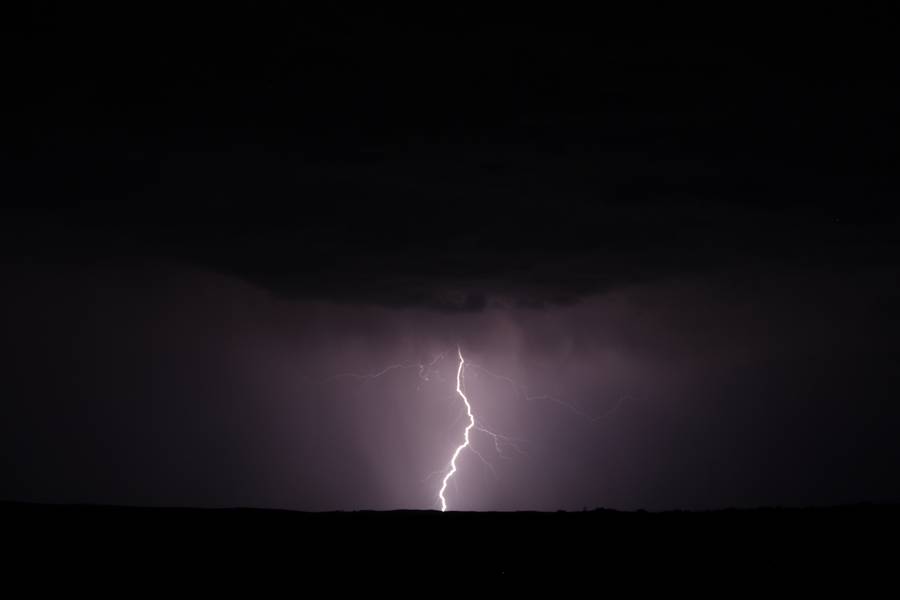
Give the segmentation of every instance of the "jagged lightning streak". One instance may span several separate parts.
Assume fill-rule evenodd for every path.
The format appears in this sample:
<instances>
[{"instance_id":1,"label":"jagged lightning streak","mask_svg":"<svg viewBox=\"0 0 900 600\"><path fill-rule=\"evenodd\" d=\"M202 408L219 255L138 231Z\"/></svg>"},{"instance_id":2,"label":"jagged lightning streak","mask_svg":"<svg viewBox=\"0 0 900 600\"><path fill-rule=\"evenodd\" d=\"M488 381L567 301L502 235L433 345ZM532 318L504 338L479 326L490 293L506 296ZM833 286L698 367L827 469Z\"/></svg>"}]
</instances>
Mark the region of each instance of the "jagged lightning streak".
<instances>
[{"instance_id":1,"label":"jagged lightning streak","mask_svg":"<svg viewBox=\"0 0 900 600\"><path fill-rule=\"evenodd\" d=\"M432 373L436 373L437 378L443 382L443 378L434 370L434 365L444 358L446 354L446 351L437 354L430 362L426 363L418 362L412 362L392 364L385 367L378 371L367 373L362 373L348 372L332 375L320 381L320 383L328 383L344 379L353 379L361 381L369 381L377 379L390 372L395 370L417 368L419 378L423 381L429 381Z\"/></svg>"},{"instance_id":2,"label":"jagged lightning streak","mask_svg":"<svg viewBox=\"0 0 900 600\"><path fill-rule=\"evenodd\" d=\"M447 511L446 491L450 481L458 470L457 461L463 450L471 451L484 465L488 470L496 476L494 466L476 448L471 442L470 434L473 429L492 439L497 456L502 459L510 458L507 450L511 450L517 454L526 455L526 450L519 444L526 441L496 433L488 428L481 420L476 418L471 404L464 391L465 383L464 377L467 367L476 368L476 374L480 372L509 384L519 397L527 401L547 401L565 408L574 414L591 422L596 422L609 416L618 409L625 397L621 397L611 410L599 415L591 415L581 410L576 406L557 397L549 395L530 395L527 387L507 376L496 373L478 364L466 361L461 352L461 347L457 346L458 363L457 367L455 395L462 399L468 421L463 434L463 442L455 448L448 467L429 474L426 479L444 474L438 494L442 513ZM321 385L348 378L362 382L375 380L395 370L417 369L419 379L427 383L433 375L438 381L445 381L435 365L444 359L449 351L437 353L429 362L407 362L392 364L375 371L367 373L343 372L318 381Z\"/></svg>"},{"instance_id":3,"label":"jagged lightning streak","mask_svg":"<svg viewBox=\"0 0 900 600\"><path fill-rule=\"evenodd\" d=\"M475 420L470 403L462 388L462 378L465 362L459 346L458 351L459 362L456 379L456 392L462 399L465 405L467 414L469 421L464 431L464 441L455 450L450 461L450 466L449 470L443 478L442 485L438 494L441 502L441 511L446 513L447 507L447 503L444 495L449 481L457 471L456 461L463 449L469 446L470 441L469 436L469 432L475 425Z\"/></svg>"}]
</instances>

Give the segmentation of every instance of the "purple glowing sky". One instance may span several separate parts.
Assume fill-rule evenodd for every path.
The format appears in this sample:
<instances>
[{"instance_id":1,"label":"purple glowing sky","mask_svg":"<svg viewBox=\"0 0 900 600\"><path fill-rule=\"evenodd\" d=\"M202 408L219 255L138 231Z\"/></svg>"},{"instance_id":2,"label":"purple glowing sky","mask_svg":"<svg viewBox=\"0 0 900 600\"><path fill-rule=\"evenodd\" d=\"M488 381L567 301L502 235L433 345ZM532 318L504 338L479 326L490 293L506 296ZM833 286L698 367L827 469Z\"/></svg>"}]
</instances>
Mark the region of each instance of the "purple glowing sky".
<instances>
[{"instance_id":1,"label":"purple glowing sky","mask_svg":"<svg viewBox=\"0 0 900 600\"><path fill-rule=\"evenodd\" d=\"M5 271L4 349L9 394L2 430L5 496L30 500L219 506L245 505L314 510L438 508L437 490L467 421L455 385L457 343L466 357L465 390L480 424L516 442L498 450L494 437L472 430L472 451L463 451L446 495L453 509L704 508L713 506L856 501L862 489L870 499L889 498L893 488L884 476L893 458L888 449L890 409L871 394L888 341L870 335L885 274L872 270L849 278L811 271L762 274L740 289L690 277L622 287L566 305L457 312L285 299L235 279L202 270L163 264L137 266ZM340 375L374 373L391 364L432 366L395 369L371 379Z\"/></svg>"}]
</instances>

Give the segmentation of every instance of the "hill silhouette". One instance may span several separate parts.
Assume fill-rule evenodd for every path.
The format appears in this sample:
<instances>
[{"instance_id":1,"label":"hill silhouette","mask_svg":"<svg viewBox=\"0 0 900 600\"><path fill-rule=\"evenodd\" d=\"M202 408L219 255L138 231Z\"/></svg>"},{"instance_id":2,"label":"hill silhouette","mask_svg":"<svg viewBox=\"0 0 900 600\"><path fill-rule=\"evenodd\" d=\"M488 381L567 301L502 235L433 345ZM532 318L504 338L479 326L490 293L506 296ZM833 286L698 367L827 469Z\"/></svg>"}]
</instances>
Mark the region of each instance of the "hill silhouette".
<instances>
[{"instance_id":1,"label":"hill silhouette","mask_svg":"<svg viewBox=\"0 0 900 600\"><path fill-rule=\"evenodd\" d=\"M602 509L573 512L496 512L376 511L308 513L283 510L163 508L79 505L49 505L0 502L0 518L7 548L15 549L14 560L23 567L81 572L101 569L103 573L154 578L179 573L194 577L209 572L218 586L226 572L312 577L341 572L353 577L366 573L393 574L406 582L411 577L447 577L459 584L459 578L488 575L525 581L551 574L573 580L609 579L641 586L664 583L667 577L709 582L722 577L740 585L785 579L816 584L841 581L848 585L869 584L892 577L896 555L894 542L900 529L900 506L858 505L827 508L771 508L706 511L626 512Z\"/></svg>"}]
</instances>

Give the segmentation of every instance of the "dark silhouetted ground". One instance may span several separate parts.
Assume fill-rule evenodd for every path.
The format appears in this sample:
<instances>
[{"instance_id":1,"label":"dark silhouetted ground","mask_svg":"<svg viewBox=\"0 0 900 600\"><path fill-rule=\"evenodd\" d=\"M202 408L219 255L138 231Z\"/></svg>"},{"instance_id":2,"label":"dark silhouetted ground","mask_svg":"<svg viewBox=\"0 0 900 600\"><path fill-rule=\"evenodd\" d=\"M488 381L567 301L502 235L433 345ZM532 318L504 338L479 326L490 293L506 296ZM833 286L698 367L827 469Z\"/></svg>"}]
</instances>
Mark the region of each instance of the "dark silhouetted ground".
<instances>
[{"instance_id":1,"label":"dark silhouetted ground","mask_svg":"<svg viewBox=\"0 0 900 600\"><path fill-rule=\"evenodd\" d=\"M711 588L726 593L759 589L776 582L854 592L896 581L900 507L863 505L821 509L769 509L650 513L601 510L566 513L441 513L426 511L306 513L273 510L152 508L43 505L1 503L0 516L8 565L54 575L46 582L65 583L68 577L135 582L154 584L183 577L216 588L228 588L232 580L309 582L313 578L340 586L364 584L363 576L418 588L414 581L431 581L437 586L464 584L469 576L497 576L521 583L544 578L568 582L596 581L598 586L631 590Z\"/></svg>"}]
</instances>

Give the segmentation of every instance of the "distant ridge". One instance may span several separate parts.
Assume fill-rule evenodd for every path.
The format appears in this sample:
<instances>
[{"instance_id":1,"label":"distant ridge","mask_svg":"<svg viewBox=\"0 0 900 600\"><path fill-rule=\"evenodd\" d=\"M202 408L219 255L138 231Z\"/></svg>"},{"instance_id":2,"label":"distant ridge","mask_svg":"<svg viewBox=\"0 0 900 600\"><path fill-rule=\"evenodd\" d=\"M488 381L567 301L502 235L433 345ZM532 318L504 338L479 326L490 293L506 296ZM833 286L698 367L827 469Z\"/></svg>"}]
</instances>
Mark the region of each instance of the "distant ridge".
<instances>
[{"instance_id":1,"label":"distant ridge","mask_svg":"<svg viewBox=\"0 0 900 600\"><path fill-rule=\"evenodd\" d=\"M231 577L238 574L255 582L278 575L289 586L319 578L327 585L366 583L369 577L387 578L394 585L427 579L444 581L449 573L522 582L546 579L588 583L600 578L604 586L671 585L674 580L716 587L719 580L741 588L794 581L806 588L817 582L831 590L843 580L848 590L893 581L897 560L894 542L900 533L900 506L861 503L834 507L802 508L770 507L708 511L619 511L601 508L574 512L449 512L405 510L313 513L253 508L202 508L40 504L0 501L0 533L12 559L4 564L6 574L34 572L26 581L44 580L52 572L60 582L86 574L120 577L130 585L172 577L196 579L204 590L219 585L229 592Z\"/></svg>"}]
</instances>

